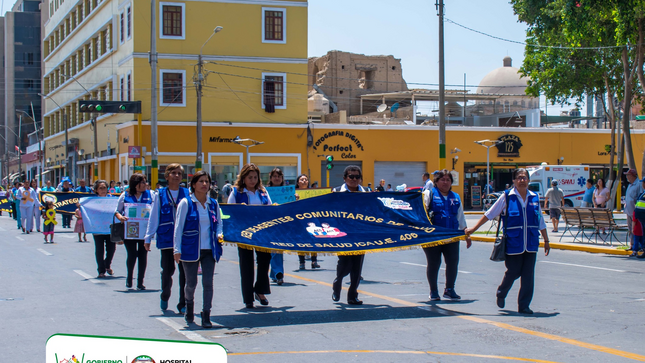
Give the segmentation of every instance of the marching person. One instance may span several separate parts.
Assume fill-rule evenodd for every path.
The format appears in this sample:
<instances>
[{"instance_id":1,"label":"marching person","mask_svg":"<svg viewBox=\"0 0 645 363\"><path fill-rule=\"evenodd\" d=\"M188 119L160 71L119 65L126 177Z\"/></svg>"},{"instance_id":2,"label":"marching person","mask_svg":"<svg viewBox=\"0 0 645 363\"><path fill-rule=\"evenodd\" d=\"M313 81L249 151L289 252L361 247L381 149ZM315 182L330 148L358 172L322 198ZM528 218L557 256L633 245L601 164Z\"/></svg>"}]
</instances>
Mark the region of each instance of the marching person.
<instances>
[{"instance_id":1,"label":"marching person","mask_svg":"<svg viewBox=\"0 0 645 363\"><path fill-rule=\"evenodd\" d=\"M90 187L86 186L86 183L84 179L79 179L78 184L79 182L79 188L78 186L75 190L75 192L89 193L93 191L92 190Z\"/></svg>"},{"instance_id":2,"label":"marching person","mask_svg":"<svg viewBox=\"0 0 645 363\"><path fill-rule=\"evenodd\" d=\"M24 186L18 189L17 196L20 201L20 212L22 231L27 234L31 233L33 229L34 215L34 209L36 205L41 205L38 201L38 197L35 190L30 186L32 182L28 181L24 183Z\"/></svg>"},{"instance_id":3,"label":"marching person","mask_svg":"<svg viewBox=\"0 0 645 363\"><path fill-rule=\"evenodd\" d=\"M502 218L506 240L506 254L505 263L507 270L501 283L496 292L498 308L505 308L505 299L515 280L521 277L521 285L518 298L518 312L522 314L534 314L529 307L533 296L536 258L539 247L539 235L541 234L544 240L545 255L548 256L550 249L549 240L546 230L546 225L540 211L539 196L528 189L529 175L525 168L514 169L513 176L514 188L507 193L501 195L493 205L477 223L474 227L464 230L467 237L472 234L487 221L492 220L508 210L508 214Z\"/></svg>"},{"instance_id":4,"label":"marching person","mask_svg":"<svg viewBox=\"0 0 645 363\"><path fill-rule=\"evenodd\" d=\"M271 252L270 272L269 276L272 281L277 283L278 285L282 285L284 282L284 275L283 252ZM284 186L284 177L283 173L281 169L276 167L270 172L269 176L269 180L268 187L275 187Z\"/></svg>"},{"instance_id":5,"label":"marching person","mask_svg":"<svg viewBox=\"0 0 645 363\"><path fill-rule=\"evenodd\" d=\"M111 276L115 273L111 268L111 264L116 248L116 244L110 241L110 234L104 234L92 233L95 245L95 256L97 264L98 278L106 278L106 273ZM97 180L94 184L93 189L97 196L101 198L106 197L110 197L108 194L108 186L106 180Z\"/></svg>"},{"instance_id":6,"label":"marching person","mask_svg":"<svg viewBox=\"0 0 645 363\"><path fill-rule=\"evenodd\" d=\"M309 180L307 175L301 174L296 181L296 189L309 189ZM321 268L317 261L317 254L312 252L311 257L311 269ZM299 270L305 270L305 255L298 255L299 259ZM299 201L300 197L296 192L296 197Z\"/></svg>"},{"instance_id":7,"label":"marching person","mask_svg":"<svg viewBox=\"0 0 645 363\"><path fill-rule=\"evenodd\" d=\"M45 243L50 243L54 243L53 239L54 237L54 228L56 223L55 216L56 215L54 206L52 201L50 199L49 201L45 201L43 206L42 215L44 222L43 232ZM48 216L47 213L50 209L52 211L51 216ZM47 235L51 236L49 242L48 242Z\"/></svg>"},{"instance_id":8,"label":"marching person","mask_svg":"<svg viewBox=\"0 0 645 363\"><path fill-rule=\"evenodd\" d=\"M13 217L17 222L17 229L21 229L23 227L20 212L20 206L21 200L18 196L19 189L22 187L22 183L18 182L14 182L14 186L11 192L11 198L13 202L12 205Z\"/></svg>"},{"instance_id":9,"label":"marching person","mask_svg":"<svg viewBox=\"0 0 645 363\"><path fill-rule=\"evenodd\" d=\"M41 189L38 187L38 183L36 179L33 179L30 184L32 189L35 191L38 198L36 199L37 203L37 204L34 205L34 216L36 228L37 232L41 233L41 211L40 207L42 207L42 205L39 199L40 197L40 193Z\"/></svg>"},{"instance_id":10,"label":"marching person","mask_svg":"<svg viewBox=\"0 0 645 363\"><path fill-rule=\"evenodd\" d=\"M43 189L42 187L42 191L47 192L54 192L57 190L51 185L51 181L49 180L46 181L46 185Z\"/></svg>"},{"instance_id":11,"label":"marching person","mask_svg":"<svg viewBox=\"0 0 645 363\"><path fill-rule=\"evenodd\" d=\"M73 188L70 183L70 181L68 177L64 177L61 184L58 189L57 191L62 192L73 192ZM62 213L62 228L71 228L71 226L72 214L68 213Z\"/></svg>"},{"instance_id":12,"label":"marching person","mask_svg":"<svg viewBox=\"0 0 645 363\"><path fill-rule=\"evenodd\" d=\"M552 222L553 228L552 232L558 233L558 228L561 212L559 208L564 206L564 194L562 190L558 186L558 181L554 179L550 182L552 187L547 190L545 194L544 208L549 210L550 218Z\"/></svg>"},{"instance_id":13,"label":"marching person","mask_svg":"<svg viewBox=\"0 0 645 363\"><path fill-rule=\"evenodd\" d=\"M338 258L336 276L332 286L332 300L336 302L340 300L340 296L342 287L342 281L345 276L350 275L350 285L347 296L349 305L360 305L364 302L359 300L357 291L361 278L362 267L364 259L364 254L357 255L339 255ZM349 165L344 170L344 179L345 183L341 186L334 188L331 192L367 192L360 184L362 180L362 172L360 167L355 165Z\"/></svg>"},{"instance_id":14,"label":"marching person","mask_svg":"<svg viewBox=\"0 0 645 363\"><path fill-rule=\"evenodd\" d=\"M451 190L453 179L452 174L445 169L434 174L434 188L423 192L424 203L432 214L431 220L432 224L455 230L464 230L467 226L462 204L459 195ZM430 288L430 300L435 301L440 300L437 283L442 254L446 264L445 272L446 280L443 297L452 300L460 300L461 298L455 291L454 287L458 272L459 254L459 241L437 246L423 248L427 261L426 273ZM472 243L470 237L466 237L467 248L471 247Z\"/></svg>"},{"instance_id":15,"label":"marching person","mask_svg":"<svg viewBox=\"0 0 645 363\"><path fill-rule=\"evenodd\" d=\"M194 322L194 297L198 279L198 268L201 264L202 273L203 307L201 315L203 329L213 328L210 317L213 295L213 278L215 266L223 252L221 244L223 237L219 206L216 200L208 196L211 183L211 176L203 170L197 172L192 178L189 185L192 193L189 198L182 198L177 207L176 222L174 228L173 247L174 259L178 264L181 260L186 278L185 294L186 306L185 320L189 324Z\"/></svg>"},{"instance_id":16,"label":"marching person","mask_svg":"<svg viewBox=\"0 0 645 363\"><path fill-rule=\"evenodd\" d=\"M247 309L254 308L254 298L259 301L262 305L267 306L269 302L265 295L270 294L269 269L271 258L271 254L266 252L255 250L257 261L257 277L254 285L254 265L253 250L238 246L238 251L241 280L241 287L243 300ZM271 205L272 203L269 195L262 184L260 177L260 170L255 164L249 163L244 166L240 172L233 189L229 196L228 200L228 204L239 203L250 205Z\"/></svg>"},{"instance_id":17,"label":"marching person","mask_svg":"<svg viewBox=\"0 0 645 363\"><path fill-rule=\"evenodd\" d=\"M173 277L175 270L175 261L173 255L175 224L175 217L179 203L183 200L189 197L190 191L186 188L179 187L183 177L184 170L181 164L174 163L167 166L165 172L164 176L169 185L160 189L158 195L153 204L145 238L145 247L149 252L152 237L156 234L156 247L160 250L161 256L161 281L160 308L165 311L168 307L168 301L171 295L173 281ZM179 286L179 301L177 308L180 313L184 313L186 304L184 294L186 282L183 265L181 261L178 262Z\"/></svg>"},{"instance_id":18,"label":"marching person","mask_svg":"<svg viewBox=\"0 0 645 363\"><path fill-rule=\"evenodd\" d=\"M126 264L127 268L126 288L132 288L134 267L138 259L138 269L137 290L146 290L145 286L143 285L147 263L147 251L144 246L144 239L127 239L127 232L124 241L127 254ZM148 190L145 176L139 173L135 173L130 177L129 188L119 198L117 208L115 212L116 218L124 224L129 218L123 214L125 213L124 203L136 203L151 204L154 202L153 197L154 193L152 193Z\"/></svg>"}]
</instances>

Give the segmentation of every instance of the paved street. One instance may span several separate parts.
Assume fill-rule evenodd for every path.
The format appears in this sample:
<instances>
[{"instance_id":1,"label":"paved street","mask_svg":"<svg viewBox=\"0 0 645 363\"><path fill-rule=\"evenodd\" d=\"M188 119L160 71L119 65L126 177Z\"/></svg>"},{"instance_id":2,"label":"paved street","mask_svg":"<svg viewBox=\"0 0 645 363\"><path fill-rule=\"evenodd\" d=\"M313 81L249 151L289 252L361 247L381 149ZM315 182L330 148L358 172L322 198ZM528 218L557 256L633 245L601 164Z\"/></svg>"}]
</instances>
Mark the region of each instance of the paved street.
<instances>
[{"instance_id":1,"label":"paved street","mask_svg":"<svg viewBox=\"0 0 645 363\"><path fill-rule=\"evenodd\" d=\"M322 256L319 261L323 269L298 271L297 256L285 255L286 283L282 286L272 285L271 307L246 310L241 298L236 247L226 246L222 259L216 268L213 318L216 329L204 330L196 326L186 330L183 317L170 310L162 313L159 308L159 252L155 250L149 254L145 293L125 290L125 249L119 245L113 264L114 277L97 281L93 242L78 244L76 234L57 228L54 245L43 244L42 234L23 235L6 213L0 220L0 281L1 361L43 362L46 338L55 333L65 333L217 342L229 349L229 362L343 361L348 362L491 362L511 360L551 362L610 362L645 361L645 347L642 334L645 329L641 309L645 309L645 261L627 257L554 250L549 257L539 254L536 272L536 290L531 308L537 313L527 318L515 313L519 281L511 291L504 311L496 308L494 292L504 273L504 264L488 261L492 244L476 242L469 251L462 242L460 270L456 290L462 297L462 302L429 302L423 251L417 250L366 255L360 297L366 303L359 307L347 306L345 290L339 303L332 302L330 285L335 275L336 256ZM176 285L169 306L175 307L178 295ZM198 286L196 308L201 305L201 290Z\"/></svg>"}]
</instances>

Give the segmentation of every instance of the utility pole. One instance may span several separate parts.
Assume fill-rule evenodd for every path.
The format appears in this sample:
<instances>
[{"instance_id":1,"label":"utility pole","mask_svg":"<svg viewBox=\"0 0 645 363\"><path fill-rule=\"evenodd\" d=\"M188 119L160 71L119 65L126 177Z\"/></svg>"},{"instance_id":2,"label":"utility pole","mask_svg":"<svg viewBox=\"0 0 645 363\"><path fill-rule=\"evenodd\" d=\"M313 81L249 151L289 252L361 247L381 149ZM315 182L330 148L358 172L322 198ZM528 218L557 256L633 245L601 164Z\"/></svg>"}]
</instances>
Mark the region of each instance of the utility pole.
<instances>
[{"instance_id":1,"label":"utility pole","mask_svg":"<svg viewBox=\"0 0 645 363\"><path fill-rule=\"evenodd\" d=\"M95 114L91 122L93 126L94 148L94 181L98 180L98 172L99 164L98 160L99 154L98 155L97 128L97 117Z\"/></svg>"},{"instance_id":2,"label":"utility pole","mask_svg":"<svg viewBox=\"0 0 645 363\"><path fill-rule=\"evenodd\" d=\"M69 171L70 167L69 160L69 149L68 128L68 120L67 115L62 108L59 107L63 112L63 117L65 132L65 176L69 176ZM96 137L95 139L95 146L96 144Z\"/></svg>"},{"instance_id":3,"label":"utility pole","mask_svg":"<svg viewBox=\"0 0 645 363\"><path fill-rule=\"evenodd\" d=\"M445 124L445 92L444 69L444 13L443 15L444 7L444 0L439 0L436 4L438 9L439 23L439 169L441 170L445 169L446 163L446 151L445 143L446 145Z\"/></svg>"},{"instance_id":4,"label":"utility pole","mask_svg":"<svg viewBox=\"0 0 645 363\"><path fill-rule=\"evenodd\" d=\"M158 181L158 139L157 116L157 109L158 105L157 94L157 89L156 85L157 81L157 56L156 42L157 38L156 19L156 0L151 0L151 47L149 61L151 68L151 150L151 186L155 186Z\"/></svg>"},{"instance_id":5,"label":"utility pole","mask_svg":"<svg viewBox=\"0 0 645 363\"><path fill-rule=\"evenodd\" d=\"M22 135L21 131L22 119L22 115L20 115L19 117L19 121L18 142L18 150L17 154L18 154L19 167L19 171L18 178L23 181L22 178Z\"/></svg>"},{"instance_id":6,"label":"utility pole","mask_svg":"<svg viewBox=\"0 0 645 363\"><path fill-rule=\"evenodd\" d=\"M201 171L202 167L202 102L201 104L202 93L203 75L202 73L203 63L201 51L200 52L198 62L198 73L196 82L197 102L197 125L196 123L197 131L197 148L196 153L195 172Z\"/></svg>"}]
</instances>

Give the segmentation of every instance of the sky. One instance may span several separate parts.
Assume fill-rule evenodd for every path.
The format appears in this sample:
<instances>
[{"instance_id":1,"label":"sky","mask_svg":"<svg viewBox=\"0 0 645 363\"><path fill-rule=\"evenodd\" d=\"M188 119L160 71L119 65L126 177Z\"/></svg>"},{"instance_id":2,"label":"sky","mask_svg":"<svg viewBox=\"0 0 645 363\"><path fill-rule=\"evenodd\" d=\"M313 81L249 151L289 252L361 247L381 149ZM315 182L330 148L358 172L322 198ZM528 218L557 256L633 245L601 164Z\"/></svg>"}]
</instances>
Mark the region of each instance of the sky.
<instances>
[{"instance_id":1,"label":"sky","mask_svg":"<svg viewBox=\"0 0 645 363\"><path fill-rule=\"evenodd\" d=\"M369 55L391 55L402 60L403 78L409 83L429 83L434 85L409 85L409 88L438 88L439 75L438 62L438 18L434 0L401 0L397 1L375 0L309 0L309 32L308 57L325 55L329 50L338 50ZM444 23L445 87L463 89L465 73L467 85L477 86L487 73L503 65L501 60L507 55L511 57L513 67L521 67L524 56L524 46L491 38L462 28L449 22ZM525 38L526 25L519 22L508 0L444 0L444 17L473 29L499 37L522 42ZM560 115L561 107L548 105L548 115ZM544 97L540 102L544 111ZM574 106L565 106L566 111Z\"/></svg>"}]
</instances>

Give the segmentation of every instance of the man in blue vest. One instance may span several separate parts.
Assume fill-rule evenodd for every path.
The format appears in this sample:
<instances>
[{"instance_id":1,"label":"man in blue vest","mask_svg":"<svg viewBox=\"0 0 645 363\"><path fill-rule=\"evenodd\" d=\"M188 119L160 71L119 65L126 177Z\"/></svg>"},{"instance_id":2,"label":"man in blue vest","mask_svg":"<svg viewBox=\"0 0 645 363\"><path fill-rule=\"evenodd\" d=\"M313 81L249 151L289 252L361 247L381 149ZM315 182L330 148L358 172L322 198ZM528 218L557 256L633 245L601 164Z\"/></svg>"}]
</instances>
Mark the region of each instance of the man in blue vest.
<instances>
[{"instance_id":1,"label":"man in blue vest","mask_svg":"<svg viewBox=\"0 0 645 363\"><path fill-rule=\"evenodd\" d=\"M146 233L144 246L149 252L152 237L156 234L156 245L161 253L161 283L160 308L165 311L168 307L168 301L171 295L172 285L173 282L172 277L175 271L175 263L173 254L175 218L177 206L182 199L190 197L188 188L180 188L184 170L180 164L171 164L166 167L164 176L168 183L168 187L159 189L158 196L154 201ZM184 294L184 290L186 282L182 262L179 262L179 274L180 292L179 301L177 308L180 313L184 313L186 304Z\"/></svg>"}]
</instances>

